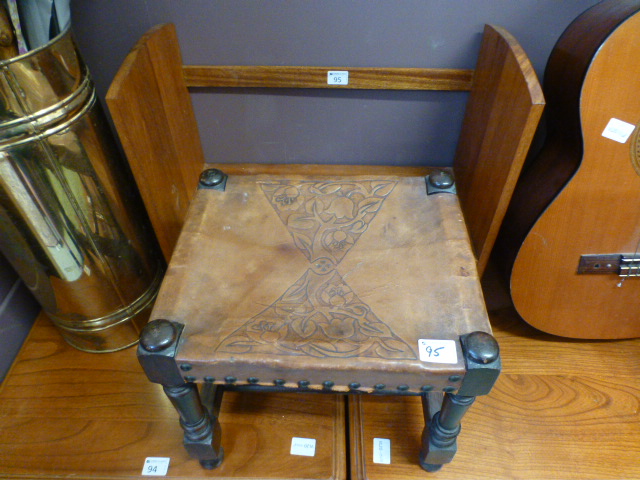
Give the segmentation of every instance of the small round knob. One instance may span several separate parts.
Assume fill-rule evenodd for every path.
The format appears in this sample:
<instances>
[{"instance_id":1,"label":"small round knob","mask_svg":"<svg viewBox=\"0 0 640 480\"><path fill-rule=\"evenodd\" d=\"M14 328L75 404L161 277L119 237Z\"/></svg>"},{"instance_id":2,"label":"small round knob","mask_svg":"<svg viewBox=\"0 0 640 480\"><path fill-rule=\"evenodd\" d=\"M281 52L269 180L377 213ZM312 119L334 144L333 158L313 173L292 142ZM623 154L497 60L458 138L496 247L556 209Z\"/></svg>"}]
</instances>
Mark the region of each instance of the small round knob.
<instances>
[{"instance_id":1,"label":"small round knob","mask_svg":"<svg viewBox=\"0 0 640 480\"><path fill-rule=\"evenodd\" d=\"M451 188L454 184L454 180L451 174L445 171L440 171L429 175L429 181L432 186L439 189L446 189Z\"/></svg>"},{"instance_id":2,"label":"small round knob","mask_svg":"<svg viewBox=\"0 0 640 480\"><path fill-rule=\"evenodd\" d=\"M496 361L499 356L499 345L493 336L485 332L477 331L468 335L465 339L465 345L467 353L476 363L487 364Z\"/></svg>"},{"instance_id":3,"label":"small round knob","mask_svg":"<svg viewBox=\"0 0 640 480\"><path fill-rule=\"evenodd\" d=\"M207 187L214 187L222 183L224 179L224 174L220 170L216 169L207 169L201 173L199 181L202 186Z\"/></svg>"},{"instance_id":4,"label":"small round knob","mask_svg":"<svg viewBox=\"0 0 640 480\"><path fill-rule=\"evenodd\" d=\"M140 344L146 351L153 352L157 352L165 349L175 342L177 335L176 329L172 322L164 319L158 319L150 322L145 326L141 333L140 340Z\"/></svg>"}]
</instances>

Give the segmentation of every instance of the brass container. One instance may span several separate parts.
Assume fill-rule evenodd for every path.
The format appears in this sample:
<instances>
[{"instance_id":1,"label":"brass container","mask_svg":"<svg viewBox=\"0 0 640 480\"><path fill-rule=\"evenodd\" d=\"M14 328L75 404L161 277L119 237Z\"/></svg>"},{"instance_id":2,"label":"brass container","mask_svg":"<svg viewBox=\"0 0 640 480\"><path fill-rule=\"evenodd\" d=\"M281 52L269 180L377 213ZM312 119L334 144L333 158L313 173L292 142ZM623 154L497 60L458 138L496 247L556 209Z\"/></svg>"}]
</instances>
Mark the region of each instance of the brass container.
<instances>
[{"instance_id":1,"label":"brass container","mask_svg":"<svg viewBox=\"0 0 640 480\"><path fill-rule=\"evenodd\" d=\"M118 151L102 110L96 98L94 86L68 29L43 47L0 63L0 249L10 262L69 344L81 350L95 352L109 352L127 347L137 342L139 332L146 322L162 276L164 264L126 163Z\"/></svg>"}]
</instances>

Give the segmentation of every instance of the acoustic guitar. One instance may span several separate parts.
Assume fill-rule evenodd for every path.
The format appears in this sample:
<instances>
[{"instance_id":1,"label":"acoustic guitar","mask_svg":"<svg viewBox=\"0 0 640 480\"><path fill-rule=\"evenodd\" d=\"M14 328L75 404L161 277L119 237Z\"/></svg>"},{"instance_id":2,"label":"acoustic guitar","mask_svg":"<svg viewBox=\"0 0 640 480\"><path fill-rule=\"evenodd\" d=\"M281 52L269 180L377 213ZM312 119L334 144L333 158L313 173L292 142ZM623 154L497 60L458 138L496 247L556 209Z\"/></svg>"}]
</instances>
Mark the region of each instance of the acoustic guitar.
<instances>
[{"instance_id":1,"label":"acoustic guitar","mask_svg":"<svg viewBox=\"0 0 640 480\"><path fill-rule=\"evenodd\" d=\"M587 339L620 339L640 336L640 1L616 1L599 3L579 16L560 37L550 56L545 73L543 90L547 101L547 139L539 155L525 167L516 189L497 244L497 251L510 268L510 286L513 302L520 316L531 325L543 331L560 336Z\"/></svg>"}]
</instances>

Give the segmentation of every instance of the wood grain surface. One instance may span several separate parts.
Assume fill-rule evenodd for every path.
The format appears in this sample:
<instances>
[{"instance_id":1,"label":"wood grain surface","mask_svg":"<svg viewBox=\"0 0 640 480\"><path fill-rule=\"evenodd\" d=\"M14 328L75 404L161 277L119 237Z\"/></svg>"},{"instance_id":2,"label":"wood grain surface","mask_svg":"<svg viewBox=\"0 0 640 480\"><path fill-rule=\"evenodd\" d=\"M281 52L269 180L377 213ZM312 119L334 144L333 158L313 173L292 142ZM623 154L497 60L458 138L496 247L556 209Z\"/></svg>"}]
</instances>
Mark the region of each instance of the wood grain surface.
<instances>
[{"instance_id":1,"label":"wood grain surface","mask_svg":"<svg viewBox=\"0 0 640 480\"><path fill-rule=\"evenodd\" d=\"M346 477L344 400L342 396L314 394L303 395L226 393L224 397L220 416L225 454L224 465L213 471L203 470L197 461L190 459L182 445L182 433L176 413L159 386L149 383L138 364L134 349L108 354L90 354L78 351L65 344L49 320L42 315L37 321L29 338L0 391L0 479L27 478L80 478L125 479L139 478L146 457L167 457L171 459L167 478L180 479L207 477L232 478L342 479ZM316 438L315 457L289 455L292 437Z\"/></svg>"},{"instance_id":2,"label":"wood grain surface","mask_svg":"<svg viewBox=\"0 0 640 480\"><path fill-rule=\"evenodd\" d=\"M182 70L187 87L249 87L272 88L327 88L352 89L419 90L465 91L471 88L473 70L463 69L454 69L354 67L288 66L224 66L202 65L185 65ZM328 85L328 71L348 71L348 85Z\"/></svg>"},{"instance_id":3,"label":"wood grain surface","mask_svg":"<svg viewBox=\"0 0 640 480\"><path fill-rule=\"evenodd\" d=\"M66 346L48 320L41 317L0 390L0 479L41 478L138 479L146 456L171 457L171 466L167 478L344 478L348 459L345 440L344 397L308 393L300 398L294 394L229 394L224 397L221 419L226 460L220 470L205 471L184 452L175 413L158 386L149 383L140 370L133 350L101 355L83 353ZM640 340L590 341L562 339L537 331L519 319L500 280L490 267L483 280L492 326L501 346L504 371L491 394L478 399L464 419L456 459L434 475L423 472L417 461L423 422L419 398L350 396L352 425L350 466L353 479L502 479L631 480L640 478L640 380ZM288 454L292 435L318 439L316 457L294 457ZM391 465L372 464L374 437L391 438ZM354 425L356 413L364 420ZM359 444L362 454L352 451Z\"/></svg>"},{"instance_id":4,"label":"wood grain surface","mask_svg":"<svg viewBox=\"0 0 640 480\"><path fill-rule=\"evenodd\" d=\"M497 26L485 25L483 40L474 75L473 85L467 104L461 132L453 164L461 203L477 261L478 270L481 277L485 269L503 219L537 127L545 104L541 86L527 55L515 38L506 30Z\"/></svg>"},{"instance_id":5,"label":"wood grain surface","mask_svg":"<svg viewBox=\"0 0 640 480\"><path fill-rule=\"evenodd\" d=\"M417 462L423 418L421 402L416 398L395 399L371 396L350 398L352 478L376 480L426 478L453 480L462 479L582 479L640 479L640 379L637 374L640 364L640 340L604 341L582 341L558 338L538 331L521 321L506 296L506 292L491 267L483 279L494 333L500 344L504 370L490 395L478 398L463 420L456 458L440 471L427 476ZM391 442L391 465L373 464L373 438L389 438Z\"/></svg>"},{"instance_id":6,"label":"wood grain surface","mask_svg":"<svg viewBox=\"0 0 640 480\"><path fill-rule=\"evenodd\" d=\"M395 166L363 165L336 165L314 164L261 164L239 163L220 164L216 163L206 163L203 168L217 168L229 175L284 175L288 174L303 175L343 176L380 175L409 176L423 176L427 175L435 170L452 172L450 168L443 168L424 166L405 166L401 167Z\"/></svg>"},{"instance_id":7,"label":"wood grain surface","mask_svg":"<svg viewBox=\"0 0 640 480\"><path fill-rule=\"evenodd\" d=\"M106 99L110 112L165 258L168 262L176 241L191 198L196 189L204 158L197 125L190 98L182 77L182 60L174 25L162 25L151 30L143 36L126 58L109 88Z\"/></svg>"}]
</instances>

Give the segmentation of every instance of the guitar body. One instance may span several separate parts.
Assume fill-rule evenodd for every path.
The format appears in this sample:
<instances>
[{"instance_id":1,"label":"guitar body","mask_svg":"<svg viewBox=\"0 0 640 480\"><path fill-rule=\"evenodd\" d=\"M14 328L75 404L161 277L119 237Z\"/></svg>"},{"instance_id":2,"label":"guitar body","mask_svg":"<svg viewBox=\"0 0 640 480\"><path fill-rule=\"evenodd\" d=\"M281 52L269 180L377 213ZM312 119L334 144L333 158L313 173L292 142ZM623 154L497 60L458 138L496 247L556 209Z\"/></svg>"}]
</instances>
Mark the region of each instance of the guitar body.
<instances>
[{"instance_id":1,"label":"guitar body","mask_svg":"<svg viewBox=\"0 0 640 480\"><path fill-rule=\"evenodd\" d=\"M632 259L640 255L640 135L640 1L604 1L576 19L563 34L550 57L545 74L544 89L547 101L548 139L538 158L525 168L513 198L498 245L510 266L510 287L514 305L524 320L542 331L561 336L586 339L620 339L640 336L640 277L621 277L614 261L625 254ZM621 120L628 131L610 126L611 119ZM615 139L602 136L606 129Z\"/></svg>"}]
</instances>

